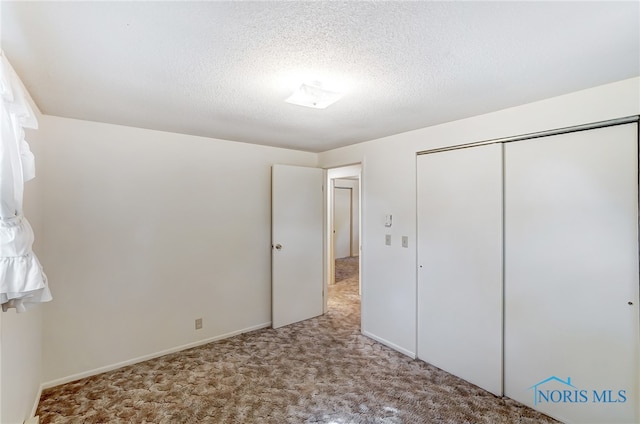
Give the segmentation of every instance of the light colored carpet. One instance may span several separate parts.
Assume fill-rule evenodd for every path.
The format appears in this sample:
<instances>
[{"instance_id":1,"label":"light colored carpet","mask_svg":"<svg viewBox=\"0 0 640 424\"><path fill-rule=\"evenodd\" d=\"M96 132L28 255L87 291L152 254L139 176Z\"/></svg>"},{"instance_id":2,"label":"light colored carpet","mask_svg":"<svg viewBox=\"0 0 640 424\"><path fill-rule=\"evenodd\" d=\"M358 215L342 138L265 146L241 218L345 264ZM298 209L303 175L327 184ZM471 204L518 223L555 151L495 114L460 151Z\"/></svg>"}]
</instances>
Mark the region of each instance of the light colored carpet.
<instances>
[{"instance_id":1,"label":"light colored carpet","mask_svg":"<svg viewBox=\"0 0 640 424\"><path fill-rule=\"evenodd\" d=\"M341 260L338 282L330 288L329 314L280 329L264 329L52 388L43 393L38 410L42 423L264 423L384 424L445 423L551 423L555 421L512 400L500 398L419 360L413 360L359 334L360 306L357 291L357 257Z\"/></svg>"}]
</instances>

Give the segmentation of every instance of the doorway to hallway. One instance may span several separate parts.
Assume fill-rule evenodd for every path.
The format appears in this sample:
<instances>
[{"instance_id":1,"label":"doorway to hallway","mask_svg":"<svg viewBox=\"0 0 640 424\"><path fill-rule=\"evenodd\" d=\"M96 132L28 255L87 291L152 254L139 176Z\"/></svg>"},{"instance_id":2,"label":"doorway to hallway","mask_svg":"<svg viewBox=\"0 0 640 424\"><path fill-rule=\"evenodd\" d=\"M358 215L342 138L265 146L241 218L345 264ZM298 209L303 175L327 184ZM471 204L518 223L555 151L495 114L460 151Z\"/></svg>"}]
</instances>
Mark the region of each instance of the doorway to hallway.
<instances>
[{"instance_id":1,"label":"doorway to hallway","mask_svg":"<svg viewBox=\"0 0 640 424\"><path fill-rule=\"evenodd\" d=\"M360 164L337 168L327 170L327 186L329 187L327 199L327 228L328 238L327 249L328 265L327 292L329 296L327 304L327 311L336 305L331 300L332 293L350 293L349 297L355 302L359 303L362 292L361 267L361 239L360 235L362 210L361 203L361 167Z\"/></svg>"}]
</instances>

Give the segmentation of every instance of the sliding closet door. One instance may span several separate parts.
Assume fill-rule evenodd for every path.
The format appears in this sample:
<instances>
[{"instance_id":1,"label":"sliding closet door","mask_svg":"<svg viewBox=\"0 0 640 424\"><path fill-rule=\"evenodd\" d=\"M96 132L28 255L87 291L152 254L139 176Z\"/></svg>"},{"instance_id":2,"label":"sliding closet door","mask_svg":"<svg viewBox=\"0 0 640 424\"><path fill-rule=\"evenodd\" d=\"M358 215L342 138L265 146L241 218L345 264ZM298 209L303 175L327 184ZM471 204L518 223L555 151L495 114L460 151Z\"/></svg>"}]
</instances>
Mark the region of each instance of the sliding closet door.
<instances>
[{"instance_id":1,"label":"sliding closet door","mask_svg":"<svg viewBox=\"0 0 640 424\"><path fill-rule=\"evenodd\" d=\"M502 167L501 144L483 146L418 156L418 262L419 266L418 289L418 354L419 358L496 394L502 395Z\"/></svg>"},{"instance_id":2,"label":"sliding closet door","mask_svg":"<svg viewBox=\"0 0 640 424\"><path fill-rule=\"evenodd\" d=\"M638 249L638 180L637 123L509 143L505 147L505 395L567 422L582 423L638 423L639 380Z\"/></svg>"}]
</instances>

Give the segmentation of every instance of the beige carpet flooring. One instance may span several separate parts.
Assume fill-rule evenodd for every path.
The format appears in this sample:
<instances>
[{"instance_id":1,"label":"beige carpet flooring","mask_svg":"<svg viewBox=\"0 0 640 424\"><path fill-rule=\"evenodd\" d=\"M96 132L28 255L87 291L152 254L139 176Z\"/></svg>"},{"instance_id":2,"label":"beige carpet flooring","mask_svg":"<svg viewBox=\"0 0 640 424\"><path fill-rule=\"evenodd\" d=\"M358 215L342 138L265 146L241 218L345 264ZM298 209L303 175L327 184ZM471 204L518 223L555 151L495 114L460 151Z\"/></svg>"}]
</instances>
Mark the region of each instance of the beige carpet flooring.
<instances>
[{"instance_id":1,"label":"beige carpet flooring","mask_svg":"<svg viewBox=\"0 0 640 424\"><path fill-rule=\"evenodd\" d=\"M551 423L555 421L512 400L500 398L419 360L414 360L360 335L360 307L357 286L357 257L338 261L337 283L330 288L329 311L326 315L279 329L264 329L141 363L46 390L42 396L38 410L42 423L315 423L335 424L382 423L388 424L439 423Z\"/></svg>"}]
</instances>

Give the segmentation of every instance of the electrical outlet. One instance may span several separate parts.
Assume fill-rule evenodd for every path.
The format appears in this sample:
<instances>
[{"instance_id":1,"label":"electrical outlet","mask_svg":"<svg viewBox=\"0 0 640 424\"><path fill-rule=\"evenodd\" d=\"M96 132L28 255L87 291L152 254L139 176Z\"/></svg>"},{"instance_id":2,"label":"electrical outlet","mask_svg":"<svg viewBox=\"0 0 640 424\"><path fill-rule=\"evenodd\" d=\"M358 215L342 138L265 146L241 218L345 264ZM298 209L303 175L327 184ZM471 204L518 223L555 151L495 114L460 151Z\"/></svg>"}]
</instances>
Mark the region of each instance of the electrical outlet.
<instances>
[{"instance_id":1,"label":"electrical outlet","mask_svg":"<svg viewBox=\"0 0 640 424\"><path fill-rule=\"evenodd\" d=\"M197 330L202 329L203 325L202 320L202 318L199 318L195 320L195 329Z\"/></svg>"},{"instance_id":2,"label":"electrical outlet","mask_svg":"<svg viewBox=\"0 0 640 424\"><path fill-rule=\"evenodd\" d=\"M390 234L386 234L385 237L385 245L390 246L391 244L391 236Z\"/></svg>"},{"instance_id":3,"label":"electrical outlet","mask_svg":"<svg viewBox=\"0 0 640 424\"><path fill-rule=\"evenodd\" d=\"M404 248L408 248L408 236L402 236L402 247Z\"/></svg>"}]
</instances>

